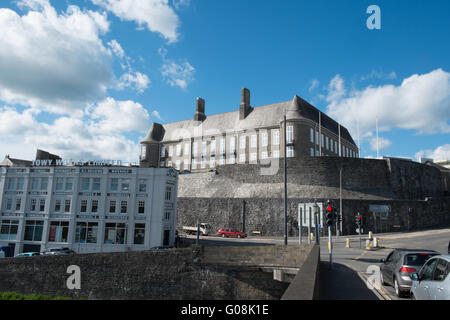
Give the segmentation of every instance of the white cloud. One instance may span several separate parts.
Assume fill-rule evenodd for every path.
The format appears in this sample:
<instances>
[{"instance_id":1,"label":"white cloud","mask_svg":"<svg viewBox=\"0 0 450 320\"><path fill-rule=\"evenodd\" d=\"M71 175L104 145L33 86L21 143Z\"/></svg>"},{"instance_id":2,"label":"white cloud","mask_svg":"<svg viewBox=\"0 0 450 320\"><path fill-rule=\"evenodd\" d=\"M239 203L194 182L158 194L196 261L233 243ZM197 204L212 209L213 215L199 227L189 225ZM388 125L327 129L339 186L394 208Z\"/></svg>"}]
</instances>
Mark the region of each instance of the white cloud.
<instances>
[{"instance_id":1,"label":"white cloud","mask_svg":"<svg viewBox=\"0 0 450 320\"><path fill-rule=\"evenodd\" d=\"M361 132L373 131L375 127L375 121L377 117L380 131L387 131L394 128L414 130L419 133L450 133L449 121L450 117L450 74L439 68L429 73L420 75L416 74L404 79L400 86L386 85L375 87L369 86L362 90L353 90L347 94L343 79L338 75L331 80L328 95L325 100L329 103L326 110L330 116L336 119L349 129L354 136L356 132L356 124L358 119Z\"/></svg>"},{"instance_id":2,"label":"white cloud","mask_svg":"<svg viewBox=\"0 0 450 320\"><path fill-rule=\"evenodd\" d=\"M371 79L385 79L392 80L397 78L396 72L386 73L380 71L372 70L371 73L361 76L360 80L363 81Z\"/></svg>"},{"instance_id":3,"label":"white cloud","mask_svg":"<svg viewBox=\"0 0 450 320\"><path fill-rule=\"evenodd\" d=\"M176 63L174 60L167 58L167 50L164 48L159 48L158 51L164 62L160 70L163 77L171 86L177 86L185 90L189 83L193 81L194 79L195 68L187 61L184 61L180 63Z\"/></svg>"},{"instance_id":4,"label":"white cloud","mask_svg":"<svg viewBox=\"0 0 450 320\"><path fill-rule=\"evenodd\" d=\"M318 88L319 84L319 81L316 79L312 79L310 82L309 92L311 92L317 88Z\"/></svg>"},{"instance_id":5,"label":"white cloud","mask_svg":"<svg viewBox=\"0 0 450 320\"><path fill-rule=\"evenodd\" d=\"M370 140L370 144L371 150L375 151L377 150L377 146L380 151L388 148L392 145L391 141L385 138L381 137L378 138L378 147L377 144L377 138L375 137Z\"/></svg>"},{"instance_id":6,"label":"white cloud","mask_svg":"<svg viewBox=\"0 0 450 320\"><path fill-rule=\"evenodd\" d=\"M418 159L421 157L430 158L434 160L450 160L450 144L446 144L441 146L440 146L433 150L430 149L426 150L422 150L418 152L415 154L415 158Z\"/></svg>"},{"instance_id":7,"label":"white cloud","mask_svg":"<svg viewBox=\"0 0 450 320\"><path fill-rule=\"evenodd\" d=\"M51 123L42 122L37 119L38 112L31 109L27 109L21 112L11 107L0 108L0 134L2 138L0 142L0 150L5 150L4 154L9 153L12 157L32 159L36 148L41 148L57 154L64 158L81 159L120 159L126 161L136 161L139 154L139 145L131 139L127 138L125 134L136 132L145 133L150 125L149 114L140 104L130 101L118 101L108 98L90 107L90 115L83 119L79 118L62 116L57 118Z\"/></svg>"},{"instance_id":8,"label":"white cloud","mask_svg":"<svg viewBox=\"0 0 450 320\"><path fill-rule=\"evenodd\" d=\"M0 40L0 93L0 99L8 103L19 103L23 105L44 109L53 113L68 114L79 113L86 103L93 102L104 96L108 87L114 84L114 75L111 68L112 58L111 51L103 45L100 36L109 30L109 25L105 14L91 11L82 11L76 6L69 6L65 12L58 14L50 4L48 0L26 0L18 2L20 7L30 10L21 17L11 9L0 8L0 29L2 33Z\"/></svg>"},{"instance_id":9,"label":"white cloud","mask_svg":"<svg viewBox=\"0 0 450 320\"><path fill-rule=\"evenodd\" d=\"M179 18L169 4L167 0L92 0L93 3L113 13L122 20L131 21L135 21L141 29L144 25L150 31L159 33L170 42L174 42L177 41L178 37L177 29L179 25Z\"/></svg>"},{"instance_id":10,"label":"white cloud","mask_svg":"<svg viewBox=\"0 0 450 320\"><path fill-rule=\"evenodd\" d=\"M115 55L122 59L123 58L125 57L125 53L122 47L118 41L114 39L109 42L108 43L108 44L113 51Z\"/></svg>"},{"instance_id":11,"label":"white cloud","mask_svg":"<svg viewBox=\"0 0 450 320\"><path fill-rule=\"evenodd\" d=\"M160 121L164 121L163 120L160 114L157 110L153 110L155 111L152 111L151 115L155 118Z\"/></svg>"},{"instance_id":12,"label":"white cloud","mask_svg":"<svg viewBox=\"0 0 450 320\"><path fill-rule=\"evenodd\" d=\"M128 72L123 74L119 80L118 89L122 89L126 87L131 87L133 88L140 93L141 93L148 87L151 82L147 75L143 74L139 72L131 71Z\"/></svg>"}]
</instances>

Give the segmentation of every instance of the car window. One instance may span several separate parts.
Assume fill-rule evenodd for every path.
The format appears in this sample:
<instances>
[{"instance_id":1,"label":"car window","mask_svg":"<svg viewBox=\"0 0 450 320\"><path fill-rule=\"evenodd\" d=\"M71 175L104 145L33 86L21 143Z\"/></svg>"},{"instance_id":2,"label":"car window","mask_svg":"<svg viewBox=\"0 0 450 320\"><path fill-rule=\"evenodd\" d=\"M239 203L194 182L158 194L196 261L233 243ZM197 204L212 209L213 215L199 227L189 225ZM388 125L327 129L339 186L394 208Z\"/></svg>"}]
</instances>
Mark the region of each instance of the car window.
<instances>
[{"instance_id":1,"label":"car window","mask_svg":"<svg viewBox=\"0 0 450 320\"><path fill-rule=\"evenodd\" d=\"M433 276L433 271L435 266L437 262L437 259L433 259L433 260L428 261L421 270L420 273L422 280L432 280Z\"/></svg>"},{"instance_id":2,"label":"car window","mask_svg":"<svg viewBox=\"0 0 450 320\"><path fill-rule=\"evenodd\" d=\"M391 262L393 258L394 252L391 252L386 259L386 262Z\"/></svg>"},{"instance_id":3,"label":"car window","mask_svg":"<svg viewBox=\"0 0 450 320\"><path fill-rule=\"evenodd\" d=\"M443 281L446 277L448 273L447 263L448 262L442 259L438 259L434 273L433 281L434 280L439 281Z\"/></svg>"},{"instance_id":4,"label":"car window","mask_svg":"<svg viewBox=\"0 0 450 320\"><path fill-rule=\"evenodd\" d=\"M433 256L435 255L431 254L421 253L416 253L414 254L409 254L405 255L404 260L404 265L416 266L420 266L424 265L425 262Z\"/></svg>"}]
</instances>

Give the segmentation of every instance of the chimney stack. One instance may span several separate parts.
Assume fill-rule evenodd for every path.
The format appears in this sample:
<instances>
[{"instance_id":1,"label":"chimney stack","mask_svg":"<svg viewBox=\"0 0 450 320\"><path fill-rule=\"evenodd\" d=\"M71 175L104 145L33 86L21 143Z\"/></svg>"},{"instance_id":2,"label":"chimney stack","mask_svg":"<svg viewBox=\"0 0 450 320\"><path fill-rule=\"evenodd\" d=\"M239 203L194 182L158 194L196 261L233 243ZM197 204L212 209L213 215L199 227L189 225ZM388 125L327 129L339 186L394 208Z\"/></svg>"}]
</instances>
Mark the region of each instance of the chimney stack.
<instances>
[{"instance_id":1,"label":"chimney stack","mask_svg":"<svg viewBox=\"0 0 450 320\"><path fill-rule=\"evenodd\" d=\"M194 115L194 120L197 121L203 121L206 119L205 110L205 100L201 98L197 98L196 101L196 111Z\"/></svg>"},{"instance_id":2,"label":"chimney stack","mask_svg":"<svg viewBox=\"0 0 450 320\"><path fill-rule=\"evenodd\" d=\"M252 109L250 105L250 90L246 88L242 88L241 91L241 98L240 111L239 116L240 114L240 120L242 120L246 118L248 114L252 111Z\"/></svg>"}]
</instances>

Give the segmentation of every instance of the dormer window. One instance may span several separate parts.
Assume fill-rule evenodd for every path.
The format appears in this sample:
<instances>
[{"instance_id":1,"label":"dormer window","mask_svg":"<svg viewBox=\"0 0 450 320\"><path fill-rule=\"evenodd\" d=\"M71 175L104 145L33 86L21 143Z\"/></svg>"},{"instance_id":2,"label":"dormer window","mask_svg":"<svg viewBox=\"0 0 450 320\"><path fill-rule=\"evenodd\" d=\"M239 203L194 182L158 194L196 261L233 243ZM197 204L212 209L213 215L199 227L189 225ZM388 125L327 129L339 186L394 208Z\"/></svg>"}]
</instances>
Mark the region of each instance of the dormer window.
<instances>
[{"instance_id":1,"label":"dormer window","mask_svg":"<svg viewBox=\"0 0 450 320\"><path fill-rule=\"evenodd\" d=\"M141 152L141 159L145 159L146 157L146 147L147 147L146 145L142 145Z\"/></svg>"}]
</instances>

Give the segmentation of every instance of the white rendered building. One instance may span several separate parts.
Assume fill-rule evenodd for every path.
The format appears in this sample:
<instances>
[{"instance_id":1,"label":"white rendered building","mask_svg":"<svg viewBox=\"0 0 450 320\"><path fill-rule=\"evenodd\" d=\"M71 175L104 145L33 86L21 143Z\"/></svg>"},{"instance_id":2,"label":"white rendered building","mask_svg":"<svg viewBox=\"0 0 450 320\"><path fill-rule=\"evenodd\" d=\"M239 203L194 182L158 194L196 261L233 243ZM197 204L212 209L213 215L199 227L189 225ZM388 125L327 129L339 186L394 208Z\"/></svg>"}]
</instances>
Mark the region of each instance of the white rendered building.
<instances>
[{"instance_id":1,"label":"white rendered building","mask_svg":"<svg viewBox=\"0 0 450 320\"><path fill-rule=\"evenodd\" d=\"M133 250L142 250L163 246L173 246L175 241L177 204L177 191L178 173L170 168L146 168L134 166L102 166L95 163L88 165L35 166L22 163L16 166L13 159L7 157L0 167L0 245L13 247L14 254L25 252L41 252L48 248L61 247L68 247L79 253L98 252L111 252Z\"/></svg>"}]
</instances>

